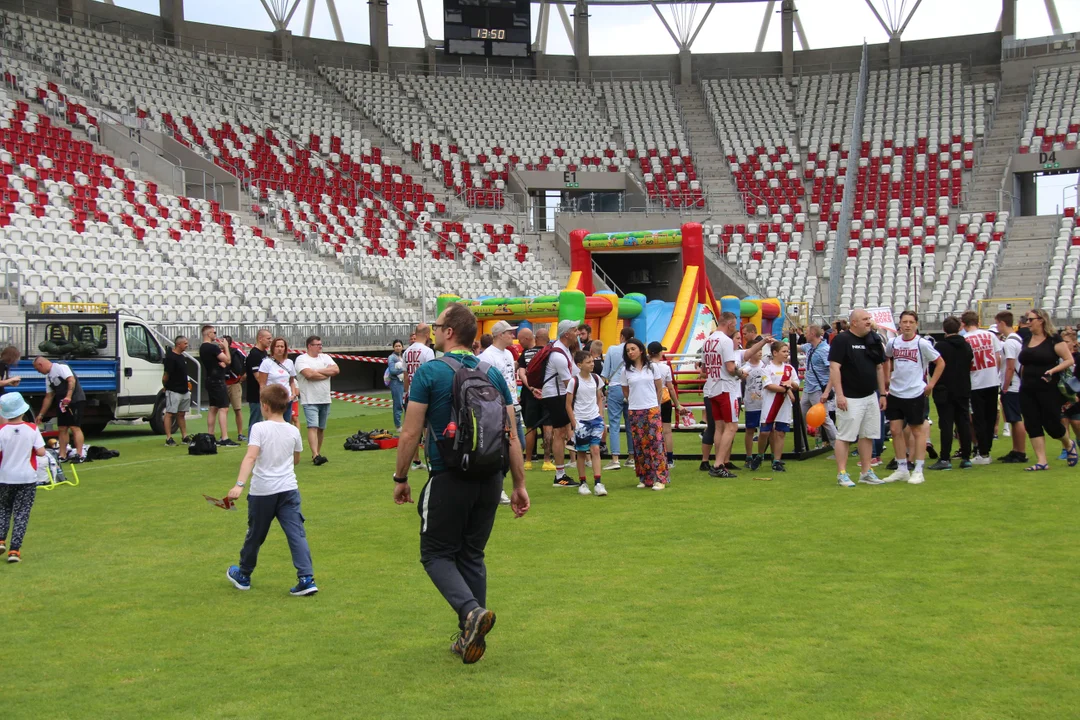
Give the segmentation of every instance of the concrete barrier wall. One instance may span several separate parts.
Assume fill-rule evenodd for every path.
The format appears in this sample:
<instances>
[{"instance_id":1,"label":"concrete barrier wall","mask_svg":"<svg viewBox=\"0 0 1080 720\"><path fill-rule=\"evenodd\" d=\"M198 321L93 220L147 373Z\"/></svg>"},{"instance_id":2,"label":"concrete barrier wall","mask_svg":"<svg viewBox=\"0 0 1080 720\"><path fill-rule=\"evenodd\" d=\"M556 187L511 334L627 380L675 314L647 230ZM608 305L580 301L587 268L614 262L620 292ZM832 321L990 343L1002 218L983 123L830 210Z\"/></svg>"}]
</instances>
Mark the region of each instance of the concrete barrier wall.
<instances>
[{"instance_id":1,"label":"concrete barrier wall","mask_svg":"<svg viewBox=\"0 0 1080 720\"><path fill-rule=\"evenodd\" d=\"M132 156L138 159L138 167L155 178L161 183L167 184L172 194L183 194L184 173L178 166L162 157L154 150L140 143L129 135L129 129L102 122L99 127L101 141L116 157L133 165Z\"/></svg>"}]
</instances>

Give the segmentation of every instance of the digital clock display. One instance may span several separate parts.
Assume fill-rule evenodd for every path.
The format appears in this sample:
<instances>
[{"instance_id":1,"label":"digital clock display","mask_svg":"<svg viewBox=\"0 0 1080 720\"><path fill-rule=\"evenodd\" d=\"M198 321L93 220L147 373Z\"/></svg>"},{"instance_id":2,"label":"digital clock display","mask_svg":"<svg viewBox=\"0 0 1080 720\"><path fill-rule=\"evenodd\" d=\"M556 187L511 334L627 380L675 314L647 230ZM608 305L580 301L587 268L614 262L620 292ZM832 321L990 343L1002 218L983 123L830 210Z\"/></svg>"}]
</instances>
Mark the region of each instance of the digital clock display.
<instances>
[{"instance_id":1,"label":"digital clock display","mask_svg":"<svg viewBox=\"0 0 1080 720\"><path fill-rule=\"evenodd\" d=\"M514 57L529 57L531 50L531 13L529 0L444 0L444 25L445 51L450 54Z\"/></svg>"}]
</instances>

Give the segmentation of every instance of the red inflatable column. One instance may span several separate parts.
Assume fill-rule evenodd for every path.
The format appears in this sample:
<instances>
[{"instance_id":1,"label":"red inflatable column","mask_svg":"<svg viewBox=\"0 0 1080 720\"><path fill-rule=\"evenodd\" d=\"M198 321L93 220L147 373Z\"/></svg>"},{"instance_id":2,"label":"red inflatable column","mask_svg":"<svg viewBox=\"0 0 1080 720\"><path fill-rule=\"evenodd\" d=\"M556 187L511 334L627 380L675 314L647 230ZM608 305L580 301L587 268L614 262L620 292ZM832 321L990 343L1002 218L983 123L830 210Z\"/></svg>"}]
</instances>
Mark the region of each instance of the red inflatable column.
<instances>
[{"instance_id":1,"label":"red inflatable column","mask_svg":"<svg viewBox=\"0 0 1080 720\"><path fill-rule=\"evenodd\" d=\"M700 268L697 292L697 303L707 303L707 289L709 285L705 267L703 244L703 229L701 223L691 222L683 225L681 229L682 233L682 250L684 273L688 267L696 266Z\"/></svg>"},{"instance_id":2,"label":"red inflatable column","mask_svg":"<svg viewBox=\"0 0 1080 720\"><path fill-rule=\"evenodd\" d=\"M593 295L595 291L593 277L591 253L583 247L583 238L590 233L583 229L577 229L570 232L569 237L570 246L571 272L581 272L581 277L579 288L587 297Z\"/></svg>"}]
</instances>

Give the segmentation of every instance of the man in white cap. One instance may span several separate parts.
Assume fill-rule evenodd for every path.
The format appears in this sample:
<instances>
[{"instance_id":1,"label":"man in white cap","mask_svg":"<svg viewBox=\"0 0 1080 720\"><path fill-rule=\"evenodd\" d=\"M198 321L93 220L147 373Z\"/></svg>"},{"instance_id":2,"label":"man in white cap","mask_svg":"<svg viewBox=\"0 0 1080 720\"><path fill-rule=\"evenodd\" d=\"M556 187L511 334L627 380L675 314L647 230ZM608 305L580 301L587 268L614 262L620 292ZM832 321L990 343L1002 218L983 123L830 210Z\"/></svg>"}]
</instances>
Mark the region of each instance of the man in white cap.
<instances>
[{"instance_id":1,"label":"man in white cap","mask_svg":"<svg viewBox=\"0 0 1080 720\"><path fill-rule=\"evenodd\" d=\"M567 385L577 369L572 359L578 348L577 323L571 320L561 320L557 327L557 338L548 357L542 389L538 392L534 389L534 395L540 399L547 419L544 424L552 426L552 449L556 472L553 487L578 487L579 483L565 474L565 447L570 438L571 426L566 408L565 393Z\"/></svg>"},{"instance_id":2,"label":"man in white cap","mask_svg":"<svg viewBox=\"0 0 1080 720\"><path fill-rule=\"evenodd\" d=\"M503 376L512 395L517 399L516 386L517 381L516 372L516 362L512 353L507 349L513 342L517 328L502 320L495 323L491 330L492 342L477 358L498 370ZM520 446L524 448L524 427L522 418L520 402L515 402L514 409ZM499 504L510 505L510 497L504 491Z\"/></svg>"}]
</instances>

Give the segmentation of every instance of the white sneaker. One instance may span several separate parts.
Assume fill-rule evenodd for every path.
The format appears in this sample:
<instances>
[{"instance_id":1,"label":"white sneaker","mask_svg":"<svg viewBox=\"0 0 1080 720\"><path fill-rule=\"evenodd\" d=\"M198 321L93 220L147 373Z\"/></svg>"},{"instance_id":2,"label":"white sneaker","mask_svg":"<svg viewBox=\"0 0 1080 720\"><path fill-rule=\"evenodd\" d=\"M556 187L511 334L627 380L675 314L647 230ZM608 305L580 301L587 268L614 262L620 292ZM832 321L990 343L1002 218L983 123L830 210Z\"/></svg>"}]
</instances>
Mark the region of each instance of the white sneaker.
<instances>
[{"instance_id":1,"label":"white sneaker","mask_svg":"<svg viewBox=\"0 0 1080 720\"><path fill-rule=\"evenodd\" d=\"M500 505L510 505L511 501L510 497L503 491L501 494Z\"/></svg>"},{"instance_id":2,"label":"white sneaker","mask_svg":"<svg viewBox=\"0 0 1080 720\"><path fill-rule=\"evenodd\" d=\"M585 461L585 463L586 467L591 468L592 466L592 462L591 458L590 458Z\"/></svg>"},{"instance_id":3,"label":"white sneaker","mask_svg":"<svg viewBox=\"0 0 1080 720\"><path fill-rule=\"evenodd\" d=\"M882 479L882 483L902 482L909 481L910 475L910 471L906 469L900 470L899 469Z\"/></svg>"},{"instance_id":4,"label":"white sneaker","mask_svg":"<svg viewBox=\"0 0 1080 720\"><path fill-rule=\"evenodd\" d=\"M643 489L647 487L643 482L640 482L635 486L639 489Z\"/></svg>"},{"instance_id":5,"label":"white sneaker","mask_svg":"<svg viewBox=\"0 0 1080 720\"><path fill-rule=\"evenodd\" d=\"M651 488L651 489L655 491L659 491L664 490L666 486L665 483L663 483L655 482Z\"/></svg>"},{"instance_id":6,"label":"white sneaker","mask_svg":"<svg viewBox=\"0 0 1080 720\"><path fill-rule=\"evenodd\" d=\"M921 484L925 481L924 474L920 471L916 471L910 475L907 481L910 484Z\"/></svg>"},{"instance_id":7,"label":"white sneaker","mask_svg":"<svg viewBox=\"0 0 1080 720\"><path fill-rule=\"evenodd\" d=\"M976 454L972 459L972 465L990 465L992 461L989 456L983 456Z\"/></svg>"},{"instance_id":8,"label":"white sneaker","mask_svg":"<svg viewBox=\"0 0 1080 720\"><path fill-rule=\"evenodd\" d=\"M860 474L859 483L871 485L879 485L887 481L883 480L877 476L875 472L872 469L865 473Z\"/></svg>"},{"instance_id":9,"label":"white sneaker","mask_svg":"<svg viewBox=\"0 0 1080 720\"><path fill-rule=\"evenodd\" d=\"M582 482L579 486L579 490L578 491L579 495L588 496L592 494L586 482Z\"/></svg>"},{"instance_id":10,"label":"white sneaker","mask_svg":"<svg viewBox=\"0 0 1080 720\"><path fill-rule=\"evenodd\" d=\"M621 469L621 464L617 461L613 461L602 468L605 471L612 471Z\"/></svg>"},{"instance_id":11,"label":"white sneaker","mask_svg":"<svg viewBox=\"0 0 1080 720\"><path fill-rule=\"evenodd\" d=\"M597 496L605 496L608 494L604 484L600 482L596 482L594 485L594 494Z\"/></svg>"},{"instance_id":12,"label":"white sneaker","mask_svg":"<svg viewBox=\"0 0 1080 720\"><path fill-rule=\"evenodd\" d=\"M635 461L633 457L629 457L627 461L627 466L631 468L635 468Z\"/></svg>"},{"instance_id":13,"label":"white sneaker","mask_svg":"<svg viewBox=\"0 0 1080 720\"><path fill-rule=\"evenodd\" d=\"M1012 436L1011 430L1011 426L1009 423L1005 423L1003 429L1003 437L1008 438Z\"/></svg>"}]
</instances>

